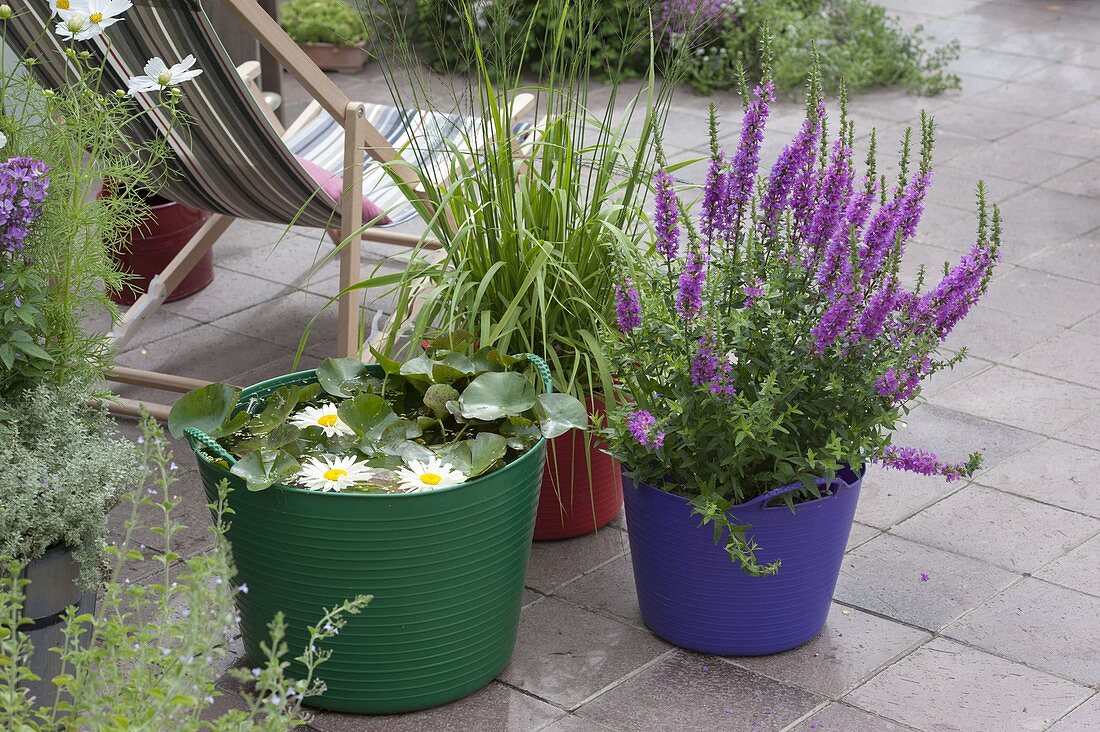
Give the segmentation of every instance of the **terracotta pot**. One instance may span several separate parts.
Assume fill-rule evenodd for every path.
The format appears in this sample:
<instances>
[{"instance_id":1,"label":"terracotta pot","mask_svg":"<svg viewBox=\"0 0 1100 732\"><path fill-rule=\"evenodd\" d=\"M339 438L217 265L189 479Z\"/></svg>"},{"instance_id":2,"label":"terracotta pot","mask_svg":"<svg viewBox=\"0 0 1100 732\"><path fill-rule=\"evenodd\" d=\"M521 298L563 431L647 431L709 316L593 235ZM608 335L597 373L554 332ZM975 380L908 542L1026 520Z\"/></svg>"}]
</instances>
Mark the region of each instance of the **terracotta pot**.
<instances>
[{"instance_id":1,"label":"terracotta pot","mask_svg":"<svg viewBox=\"0 0 1100 732\"><path fill-rule=\"evenodd\" d=\"M131 232L129 245L125 251L115 251L115 257L122 271L136 275L122 291L111 295L112 300L121 305L131 305L144 293L153 277L161 273L210 217L210 213L165 200L157 197L151 206L152 216ZM210 284L214 276L212 250L208 252L166 299L170 302L181 299L196 293Z\"/></svg>"},{"instance_id":2,"label":"terracotta pot","mask_svg":"<svg viewBox=\"0 0 1100 732\"><path fill-rule=\"evenodd\" d=\"M325 71L348 72L356 72L362 69L368 58L366 51L366 42L362 41L354 46L346 46L327 43L304 43L299 45L306 54L321 69Z\"/></svg>"},{"instance_id":3,"label":"terracotta pot","mask_svg":"<svg viewBox=\"0 0 1100 732\"><path fill-rule=\"evenodd\" d=\"M575 537L590 533L606 525L617 516L623 504L623 495L621 473L619 463L604 452L606 445L593 437L574 431L550 441L547 452L547 459L540 495L534 535L534 540L553 540ZM602 416L605 412L602 401L589 398L586 403L590 413Z\"/></svg>"}]
</instances>

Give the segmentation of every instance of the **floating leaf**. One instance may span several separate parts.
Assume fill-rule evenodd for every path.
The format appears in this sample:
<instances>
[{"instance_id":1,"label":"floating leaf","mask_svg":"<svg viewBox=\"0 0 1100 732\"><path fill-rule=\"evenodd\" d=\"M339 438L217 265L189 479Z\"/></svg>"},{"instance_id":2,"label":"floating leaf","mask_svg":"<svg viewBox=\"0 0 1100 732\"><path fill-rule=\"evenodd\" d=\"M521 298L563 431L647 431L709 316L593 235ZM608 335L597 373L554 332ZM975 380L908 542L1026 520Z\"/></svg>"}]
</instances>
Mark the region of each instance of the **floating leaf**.
<instances>
[{"instance_id":1,"label":"floating leaf","mask_svg":"<svg viewBox=\"0 0 1100 732\"><path fill-rule=\"evenodd\" d=\"M241 389L224 384L210 384L182 395L170 411L168 422L170 434L177 439L183 436L185 429L193 427L213 437L230 417L241 393Z\"/></svg>"},{"instance_id":2,"label":"floating leaf","mask_svg":"<svg viewBox=\"0 0 1100 732\"><path fill-rule=\"evenodd\" d=\"M473 477L487 472L503 458L507 449L507 443L504 437L498 434L487 432L483 432L478 434L474 440L467 441L470 445L470 463L469 470L465 471L468 477Z\"/></svg>"},{"instance_id":3,"label":"floating leaf","mask_svg":"<svg viewBox=\"0 0 1100 732\"><path fill-rule=\"evenodd\" d=\"M475 337L473 334L463 330L456 330L456 331L439 335L430 341L429 346L432 349L438 351L442 350L453 351L466 348L469 345L474 343Z\"/></svg>"},{"instance_id":4,"label":"floating leaf","mask_svg":"<svg viewBox=\"0 0 1100 732\"><path fill-rule=\"evenodd\" d=\"M371 376L368 367L357 359L347 358L336 359L328 358L323 361L316 370L317 379L323 389L330 395L342 398L350 398L356 393L364 391L372 383L378 383L377 379Z\"/></svg>"},{"instance_id":5,"label":"floating leaf","mask_svg":"<svg viewBox=\"0 0 1100 732\"><path fill-rule=\"evenodd\" d=\"M247 489L251 491L260 491L268 488L276 483L287 481L300 471L300 465L296 459L282 450L260 450L246 456L234 464L230 470L232 474L245 480Z\"/></svg>"},{"instance_id":6,"label":"floating leaf","mask_svg":"<svg viewBox=\"0 0 1100 732\"><path fill-rule=\"evenodd\" d=\"M573 429L587 429L589 422L589 417L586 409L582 403L571 395L559 393L538 394L536 411L543 436L549 439L559 436Z\"/></svg>"},{"instance_id":7,"label":"floating leaf","mask_svg":"<svg viewBox=\"0 0 1100 732\"><path fill-rule=\"evenodd\" d=\"M423 397L424 405L434 413L438 419L442 419L448 415L447 402L459 399L460 393L449 384L441 383L436 383L428 388Z\"/></svg>"},{"instance_id":8,"label":"floating leaf","mask_svg":"<svg viewBox=\"0 0 1100 732\"><path fill-rule=\"evenodd\" d=\"M459 399L462 415L468 419L476 419L490 421L513 415L520 414L534 406L536 402L534 390L523 375L515 372L491 372L480 375L469 384Z\"/></svg>"},{"instance_id":9,"label":"floating leaf","mask_svg":"<svg viewBox=\"0 0 1100 732\"><path fill-rule=\"evenodd\" d=\"M375 441L379 440L386 428L400 419L383 397L373 394L360 394L354 398L344 401L338 406L338 416L347 424L361 437L366 440Z\"/></svg>"}]
</instances>

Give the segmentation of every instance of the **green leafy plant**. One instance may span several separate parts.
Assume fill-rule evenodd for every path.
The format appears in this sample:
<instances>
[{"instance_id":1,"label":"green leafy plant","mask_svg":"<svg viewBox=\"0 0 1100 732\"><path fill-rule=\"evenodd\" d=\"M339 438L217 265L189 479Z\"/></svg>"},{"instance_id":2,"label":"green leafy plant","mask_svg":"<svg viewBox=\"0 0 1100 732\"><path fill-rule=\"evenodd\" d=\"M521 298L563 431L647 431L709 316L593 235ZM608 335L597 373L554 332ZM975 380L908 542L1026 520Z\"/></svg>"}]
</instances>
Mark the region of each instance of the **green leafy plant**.
<instances>
[{"instance_id":1,"label":"green leafy plant","mask_svg":"<svg viewBox=\"0 0 1100 732\"><path fill-rule=\"evenodd\" d=\"M150 108L144 111L126 91L105 87L104 70L78 40L59 41L60 51L76 70L58 89L44 89L36 84L31 70L37 59L21 59L8 68L0 57L0 155L40 168L45 197L28 196L25 185L18 200L41 209L17 242L6 239L0 246L0 304L5 305L0 320L0 388L17 389L44 378L59 386L72 379L86 383L100 379L110 365L111 349L107 336L81 327L86 317L105 311L117 320L118 310L108 295L126 286L127 278L120 272L113 252L125 246L128 233L148 216L149 208L142 191L159 189L167 177L170 148L164 136L139 144L128 134L133 122L148 114L167 120L169 127L179 132L185 121L177 109L181 93L174 80L163 84ZM103 30L87 26L88 18L78 12L44 33L72 36L70 21L82 37L93 38ZM20 12L8 10L0 20L0 42L6 37L8 24L20 20ZM114 194L100 198L95 195L102 182L109 181Z\"/></svg>"},{"instance_id":2,"label":"green leafy plant","mask_svg":"<svg viewBox=\"0 0 1100 732\"><path fill-rule=\"evenodd\" d=\"M581 55L593 77L615 81L646 74L649 62L650 22L649 17L651 3L646 0L609 0L592 4L584 9L591 14L591 33L560 40L555 36L566 6L549 0L491 0L474 4L474 29L470 28L466 21L468 3L463 0L417 0L414 29L419 51L432 68L445 72L463 72L470 67L470 31L477 32L483 47L492 46L495 27L506 25L531 37L518 61L523 67L540 75L552 72L557 44L564 41L567 53Z\"/></svg>"},{"instance_id":3,"label":"green leafy plant","mask_svg":"<svg viewBox=\"0 0 1100 732\"><path fill-rule=\"evenodd\" d=\"M536 40L538 30L531 18L517 26L512 14L492 12L480 17L478 2L456 3L470 75L445 104L415 72L386 71L396 106L435 110L475 120L466 137L444 149L446 162L440 165L438 151L412 149L418 160L416 184L403 187L429 225L424 242L439 242L443 257L419 246L395 288L387 275L362 281L356 288L384 288L395 294L396 310L383 351L415 343L435 329L473 331L481 344L507 352L534 352L547 358L558 390L581 398L610 396L614 391L612 374L601 354L598 332L613 318L613 264L634 252L647 229L643 206L654 162L653 139L667 112L671 86L656 80L651 66L641 92L622 106L617 85L592 106L588 95L594 39L601 19L593 0L554 3L556 22L543 43ZM540 42L543 64L540 83L525 80L522 59ZM517 128L511 110L524 99L532 100L533 129ZM412 65L412 50L397 50Z\"/></svg>"},{"instance_id":4,"label":"green leafy plant","mask_svg":"<svg viewBox=\"0 0 1100 732\"><path fill-rule=\"evenodd\" d=\"M254 668L234 668L229 672L240 684L244 705L213 718L209 708L223 692L214 683L229 654L228 643L236 631L235 595L247 593L247 586L232 587L234 571L226 538L228 486L222 481L217 502L211 506L216 516L214 551L181 562L173 538L183 527L173 520L181 499L172 495L176 469L157 422L147 417L142 421L143 451L151 486L128 494L131 510L122 542L108 548L113 564L111 579L104 588L95 613L79 615L70 609L65 620L64 645L50 651L59 655L67 671L54 679L56 698L31 700L24 683L36 679L27 662L34 649L21 627L26 621L21 616L27 581L20 578L23 563L7 558L0 569L0 727L15 732L75 732L88 729L103 730L170 728L184 732L246 730L281 732L307 723L300 706L304 699L324 693L324 683L315 676L318 668L332 656L324 642L341 631L347 615L359 613L372 598L362 595L325 611L309 632L308 642L296 659L306 671L302 678L287 678L286 624L280 613L270 621L270 640L261 646L265 655ZM122 579L124 565L150 559L160 576L145 585ZM166 549L151 556L135 537L139 531L156 532ZM149 514L160 518L151 526L142 517Z\"/></svg>"},{"instance_id":5,"label":"green leafy plant","mask_svg":"<svg viewBox=\"0 0 1100 732\"><path fill-rule=\"evenodd\" d=\"M367 40L369 36L360 14L344 0L291 0L279 6L280 23L289 36L299 44L326 43L344 46L352 46Z\"/></svg>"},{"instance_id":6,"label":"green leafy plant","mask_svg":"<svg viewBox=\"0 0 1100 732\"><path fill-rule=\"evenodd\" d=\"M685 82L701 93L737 88L738 68L743 68L756 77L762 73L761 56L756 53L764 33L770 28L774 58L770 72L777 89L798 89L805 77L805 70L813 63L815 51L826 89L837 89L842 81L850 91L877 86L900 85L913 92L934 95L959 85L958 77L947 69L960 50L956 41L937 48L928 48L920 25L907 32L880 6L868 0L740 0L736 2L700 2L696 0L665 0L658 15L667 48L683 53Z\"/></svg>"},{"instance_id":7,"label":"green leafy plant","mask_svg":"<svg viewBox=\"0 0 1100 732\"><path fill-rule=\"evenodd\" d=\"M188 428L198 429L217 441L232 459L221 461L252 490L263 490L274 484L295 482L310 489L359 492L408 492L450 487L500 468L531 448L537 441L587 427L588 419L584 406L569 394L537 393L527 373L530 362L490 348L473 349L473 337L462 332L443 335L426 344L425 352L401 363L377 353L381 375L354 359L327 359L316 369L316 382L280 387L272 395L239 403L241 390L217 383L185 394L170 411L169 426L174 436L183 436Z\"/></svg>"},{"instance_id":8,"label":"green leafy plant","mask_svg":"<svg viewBox=\"0 0 1100 732\"><path fill-rule=\"evenodd\" d=\"M0 555L27 561L39 556L55 544L69 545L82 568L82 584L91 589L102 580L103 539L108 511L117 503L123 492L141 482L138 458L132 444L118 437L114 424L103 409L88 406L89 389L75 382L56 388L45 382L0 398L0 506Z\"/></svg>"},{"instance_id":9,"label":"green leafy plant","mask_svg":"<svg viewBox=\"0 0 1100 732\"><path fill-rule=\"evenodd\" d=\"M990 214L979 182L977 236L967 252L929 288L922 273L914 290L903 287L898 271L907 244L917 230L932 177L933 120L922 115L919 165L912 166L912 131L903 134L899 177L892 183L876 174L874 136L865 173L857 176L852 149L854 133L842 95L839 130L830 138L817 78L813 79L806 120L767 176L758 174L760 151L774 90L771 82L758 85L747 107L736 152L728 157L719 150L713 107L711 123L711 155L698 223L688 217L667 174L660 174L656 192L654 248L642 267L624 268L617 292L617 329L606 338L626 396L611 416L608 442L637 480L689 498L733 559L754 575L776 572L779 563L758 564L750 528L730 515L737 505L779 487L801 484L802 490L783 499L789 504L822 497L821 478L827 486L838 473L860 472L867 462L954 480L971 475L981 465L978 453L957 464L926 451L892 444L891 433L928 376L957 363L966 354L940 354L944 340L984 294L998 257L1001 234L998 208Z\"/></svg>"}]
</instances>

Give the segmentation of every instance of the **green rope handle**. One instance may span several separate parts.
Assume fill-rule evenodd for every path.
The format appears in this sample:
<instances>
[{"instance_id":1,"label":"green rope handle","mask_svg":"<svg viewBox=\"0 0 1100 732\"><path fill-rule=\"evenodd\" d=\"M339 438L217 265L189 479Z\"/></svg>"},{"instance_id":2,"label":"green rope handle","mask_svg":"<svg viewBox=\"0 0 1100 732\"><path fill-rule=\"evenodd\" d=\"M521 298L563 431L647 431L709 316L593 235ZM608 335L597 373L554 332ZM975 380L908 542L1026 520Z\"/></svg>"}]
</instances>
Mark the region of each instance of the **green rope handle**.
<instances>
[{"instance_id":1,"label":"green rope handle","mask_svg":"<svg viewBox=\"0 0 1100 732\"><path fill-rule=\"evenodd\" d=\"M235 458L228 452L215 440L196 428L190 427L184 430L184 434L192 449L198 452L200 446L204 449L214 454L215 456L224 460L231 466L236 462Z\"/></svg>"},{"instance_id":2,"label":"green rope handle","mask_svg":"<svg viewBox=\"0 0 1100 732\"><path fill-rule=\"evenodd\" d=\"M554 392L553 385L553 379L549 368L547 364L540 356L530 353L524 355L535 367L542 378L546 394Z\"/></svg>"}]
</instances>

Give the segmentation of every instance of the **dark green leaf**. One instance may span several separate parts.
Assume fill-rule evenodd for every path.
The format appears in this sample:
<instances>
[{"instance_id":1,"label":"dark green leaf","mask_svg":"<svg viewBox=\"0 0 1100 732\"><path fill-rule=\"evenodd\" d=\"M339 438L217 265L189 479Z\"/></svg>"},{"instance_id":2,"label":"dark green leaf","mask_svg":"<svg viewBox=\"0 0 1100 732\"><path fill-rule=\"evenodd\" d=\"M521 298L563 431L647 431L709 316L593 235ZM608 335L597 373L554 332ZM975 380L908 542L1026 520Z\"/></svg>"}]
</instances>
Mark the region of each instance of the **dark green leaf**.
<instances>
[{"instance_id":1,"label":"dark green leaf","mask_svg":"<svg viewBox=\"0 0 1100 732\"><path fill-rule=\"evenodd\" d=\"M317 369L316 373L318 381L327 394L342 398L350 398L356 393L364 390L372 379L369 373L367 366L357 359L347 358L338 359L328 358L323 361Z\"/></svg>"},{"instance_id":2,"label":"dark green leaf","mask_svg":"<svg viewBox=\"0 0 1100 732\"><path fill-rule=\"evenodd\" d=\"M559 393L538 394L538 406L536 410L542 435L549 439L562 435L572 429L587 429L589 422L589 418L586 408L581 402L571 395Z\"/></svg>"},{"instance_id":3,"label":"dark green leaf","mask_svg":"<svg viewBox=\"0 0 1100 732\"><path fill-rule=\"evenodd\" d=\"M490 421L509 416L521 414L535 406L536 401L534 390L525 377L517 372L489 372L476 377L467 387L458 399L464 418Z\"/></svg>"},{"instance_id":4,"label":"dark green leaf","mask_svg":"<svg viewBox=\"0 0 1100 732\"><path fill-rule=\"evenodd\" d=\"M231 473L245 480L247 489L251 491L263 490L274 484L288 480L298 473L300 465L296 459L282 450L262 450L247 455L232 466Z\"/></svg>"},{"instance_id":5,"label":"dark green leaf","mask_svg":"<svg viewBox=\"0 0 1100 732\"><path fill-rule=\"evenodd\" d=\"M387 427L398 421L399 417L394 412L384 398L375 394L360 394L354 398L342 402L338 408L339 417L354 430L360 437L369 441L378 441Z\"/></svg>"},{"instance_id":6,"label":"dark green leaf","mask_svg":"<svg viewBox=\"0 0 1100 732\"><path fill-rule=\"evenodd\" d=\"M215 383L189 392L181 397L171 409L168 421L169 431L174 438L181 438L186 428L193 427L211 436L226 422L233 410L241 393L241 389L227 385Z\"/></svg>"}]
</instances>

